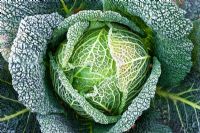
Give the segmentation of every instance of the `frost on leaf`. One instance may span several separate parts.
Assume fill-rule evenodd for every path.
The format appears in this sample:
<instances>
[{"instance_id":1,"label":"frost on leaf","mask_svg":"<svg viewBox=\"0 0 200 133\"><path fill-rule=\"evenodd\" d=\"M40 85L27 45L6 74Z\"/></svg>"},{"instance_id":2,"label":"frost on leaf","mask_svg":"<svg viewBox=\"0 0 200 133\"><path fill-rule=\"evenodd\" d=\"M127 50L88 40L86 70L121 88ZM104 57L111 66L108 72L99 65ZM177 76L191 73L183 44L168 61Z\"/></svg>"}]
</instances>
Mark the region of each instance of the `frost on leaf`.
<instances>
[{"instance_id":1,"label":"frost on leaf","mask_svg":"<svg viewBox=\"0 0 200 133\"><path fill-rule=\"evenodd\" d=\"M19 96L19 100L33 112L38 112L42 114L46 114L52 112L61 112L53 96L52 92L50 92L51 89L49 85L45 76L45 72L44 59L46 52L48 40L50 39L53 29L64 19L56 13L52 13L54 14L40 15L26 17L21 21L17 35L13 43L9 60L9 69L11 73L12 77L12 82L14 89L18 92Z\"/></svg>"},{"instance_id":2,"label":"frost on leaf","mask_svg":"<svg viewBox=\"0 0 200 133\"><path fill-rule=\"evenodd\" d=\"M75 132L72 128L72 126L70 122L70 121L67 120L64 115L52 114L50 115L37 115L37 118L41 127L41 132L44 133L75 133Z\"/></svg>"},{"instance_id":3,"label":"frost on leaf","mask_svg":"<svg viewBox=\"0 0 200 133\"><path fill-rule=\"evenodd\" d=\"M185 11L184 11L176 6L173 2L169 1L165 1L139 0L104 0L104 8L107 10L111 9L114 10L119 10L123 12L127 12L130 15L134 15L138 16L144 20L147 24L150 27L161 35L166 36L173 39L178 39L188 35L192 28L192 24L189 19L184 18Z\"/></svg>"},{"instance_id":4,"label":"frost on leaf","mask_svg":"<svg viewBox=\"0 0 200 133\"><path fill-rule=\"evenodd\" d=\"M50 13L58 10L59 6L59 5L58 1L48 0L43 1L37 0L31 1L33 0L22 1L2 0L0 2L0 51L6 60L8 59L10 51L10 48L13 43L13 41L16 36L17 31L19 26L20 21L25 17L28 16L33 16L31 15Z\"/></svg>"}]
</instances>

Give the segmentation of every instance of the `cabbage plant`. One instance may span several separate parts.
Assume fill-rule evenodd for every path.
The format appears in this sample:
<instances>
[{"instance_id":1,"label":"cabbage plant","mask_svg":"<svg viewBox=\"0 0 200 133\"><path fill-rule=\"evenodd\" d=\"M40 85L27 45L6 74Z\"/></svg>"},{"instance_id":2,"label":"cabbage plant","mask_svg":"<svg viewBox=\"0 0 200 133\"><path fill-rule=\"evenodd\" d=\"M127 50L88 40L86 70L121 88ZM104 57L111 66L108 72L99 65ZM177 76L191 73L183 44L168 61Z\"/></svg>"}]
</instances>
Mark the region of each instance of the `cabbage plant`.
<instances>
[{"instance_id":1,"label":"cabbage plant","mask_svg":"<svg viewBox=\"0 0 200 133\"><path fill-rule=\"evenodd\" d=\"M33 2L9 2L3 1L0 10L2 12L0 20L2 24L0 32L1 40L1 52L5 59L9 64L9 68L12 78L12 86L17 93L19 102L27 107L13 116L17 116L27 112L35 113L40 126L41 132L48 133L83 132L118 133L128 131L135 124L145 112L151 109L153 99L156 93L162 97L181 102L196 109L200 109L200 105L194 102L189 103L185 100L176 99L180 95L170 94L169 89L179 85L190 71L193 64L198 64L198 52L193 52L193 43L188 37L193 27L192 20L185 18L185 11L181 9L171 1L157 1L147 0L143 1L133 0L108 0L96 1L96 7L87 6L95 3L91 1L83 1L85 8L77 7L80 3L76 1L70 10L63 0L60 2L41 2L37 1ZM170 127L161 125L157 126L164 128L159 131L167 132L171 132ZM160 101L156 98L154 103L160 105ZM159 132L157 128L151 132ZM192 54L196 55L192 60ZM5 118L5 120L10 120L10 118ZM15 9L16 5L20 6ZM73 3L69 1L69 5ZM62 6L64 10L60 10Z\"/></svg>"}]
</instances>

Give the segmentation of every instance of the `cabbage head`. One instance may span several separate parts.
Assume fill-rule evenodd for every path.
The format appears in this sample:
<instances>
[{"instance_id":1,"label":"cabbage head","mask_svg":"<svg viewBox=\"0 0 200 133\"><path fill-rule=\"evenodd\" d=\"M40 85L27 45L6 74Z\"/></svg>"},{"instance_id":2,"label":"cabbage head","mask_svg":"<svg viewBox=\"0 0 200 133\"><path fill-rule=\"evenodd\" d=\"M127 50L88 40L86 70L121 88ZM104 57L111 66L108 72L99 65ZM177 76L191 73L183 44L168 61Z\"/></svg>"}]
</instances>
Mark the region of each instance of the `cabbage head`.
<instances>
[{"instance_id":1,"label":"cabbage head","mask_svg":"<svg viewBox=\"0 0 200 133\"><path fill-rule=\"evenodd\" d=\"M23 4L19 4L24 12L24 16L15 23L17 31L13 39L7 40L11 35L7 34L7 30L2 31L4 39L1 43L2 54L8 56L9 70L12 76L12 85L17 92L19 101L25 105L30 111L36 113L42 132L46 133L50 132L54 133L85 132L87 126L91 131L103 133L109 132L114 133L121 133L129 130L135 123L138 118L144 111L148 109L157 89L163 87L167 88L179 85L180 83L190 71L192 64L192 54L193 44L187 37L192 29L192 22L184 17L185 12L177 6L172 1L132 0L103 0L96 3L103 8L94 9L90 7L86 10L79 11L63 15L56 8L59 8L59 3L55 9L55 13L50 5L48 8L53 10L43 11L30 14L24 9ZM6 26L9 21L3 21ZM4 12L4 18L8 17ZM38 6L30 9L39 8ZM5 29L2 25L1 29Z\"/></svg>"}]
</instances>

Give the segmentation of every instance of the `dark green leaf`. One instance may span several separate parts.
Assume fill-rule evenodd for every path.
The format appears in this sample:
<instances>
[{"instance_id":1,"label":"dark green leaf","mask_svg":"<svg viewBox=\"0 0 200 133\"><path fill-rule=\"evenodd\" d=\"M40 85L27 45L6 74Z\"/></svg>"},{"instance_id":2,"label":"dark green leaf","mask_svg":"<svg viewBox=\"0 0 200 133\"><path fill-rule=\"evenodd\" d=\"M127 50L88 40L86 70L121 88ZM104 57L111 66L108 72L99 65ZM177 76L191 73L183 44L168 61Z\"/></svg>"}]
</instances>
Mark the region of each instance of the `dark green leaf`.
<instances>
[{"instance_id":1,"label":"dark green leaf","mask_svg":"<svg viewBox=\"0 0 200 133\"><path fill-rule=\"evenodd\" d=\"M193 69L199 72L200 72L200 19L196 20L193 22L193 29L189 37L192 41L193 45L194 43L193 56Z\"/></svg>"},{"instance_id":2,"label":"dark green leaf","mask_svg":"<svg viewBox=\"0 0 200 133\"><path fill-rule=\"evenodd\" d=\"M155 107L160 111L163 123L167 125L172 128L173 132L178 133L196 133L200 131L200 96L199 98L200 92L200 77L194 72L188 75L188 76L182 84L181 86L174 88L170 90L158 89L157 92L158 96L155 100Z\"/></svg>"},{"instance_id":3,"label":"dark green leaf","mask_svg":"<svg viewBox=\"0 0 200 133\"><path fill-rule=\"evenodd\" d=\"M159 84L162 86L169 87L176 86L180 84L180 80L181 82L188 73L189 73L192 66L192 59L191 55L193 47L193 46L192 42L188 39L186 38L182 38L178 40L171 39L167 38L162 37L164 36L157 35L155 41L155 50L157 57L161 63L162 68L162 72L161 76L159 80Z\"/></svg>"},{"instance_id":4,"label":"dark green leaf","mask_svg":"<svg viewBox=\"0 0 200 133\"><path fill-rule=\"evenodd\" d=\"M3 133L8 133L12 132L21 133L27 133L25 132L32 133L38 133L40 132L39 125L36 119L34 114L30 113L29 110L25 109L27 108L17 101L17 94L12 87L11 82L11 77L8 70L8 65L3 59L1 55L0 58L0 132Z\"/></svg>"}]
</instances>

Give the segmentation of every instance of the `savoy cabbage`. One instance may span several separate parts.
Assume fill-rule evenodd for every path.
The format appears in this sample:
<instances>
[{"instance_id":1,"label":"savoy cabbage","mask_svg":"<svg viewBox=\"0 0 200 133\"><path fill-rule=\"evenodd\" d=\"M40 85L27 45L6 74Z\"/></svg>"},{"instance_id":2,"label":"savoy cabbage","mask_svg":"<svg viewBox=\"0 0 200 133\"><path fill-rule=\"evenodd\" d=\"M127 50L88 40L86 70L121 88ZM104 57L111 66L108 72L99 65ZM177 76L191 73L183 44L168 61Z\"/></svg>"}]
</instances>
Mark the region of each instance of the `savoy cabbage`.
<instances>
[{"instance_id":1,"label":"savoy cabbage","mask_svg":"<svg viewBox=\"0 0 200 133\"><path fill-rule=\"evenodd\" d=\"M72 133L85 132L104 133L108 132L113 133L128 132L147 133L175 132L194 133L200 131L200 112L199 95L200 87L199 83L200 43L200 21L198 18L199 13L197 5L198 1L192 5L192 1L183 1L183 3L173 1L151 0L57 0L12 1L0 0L0 51L3 57L0 57L0 128L1 132L17 132Z\"/></svg>"}]
</instances>

